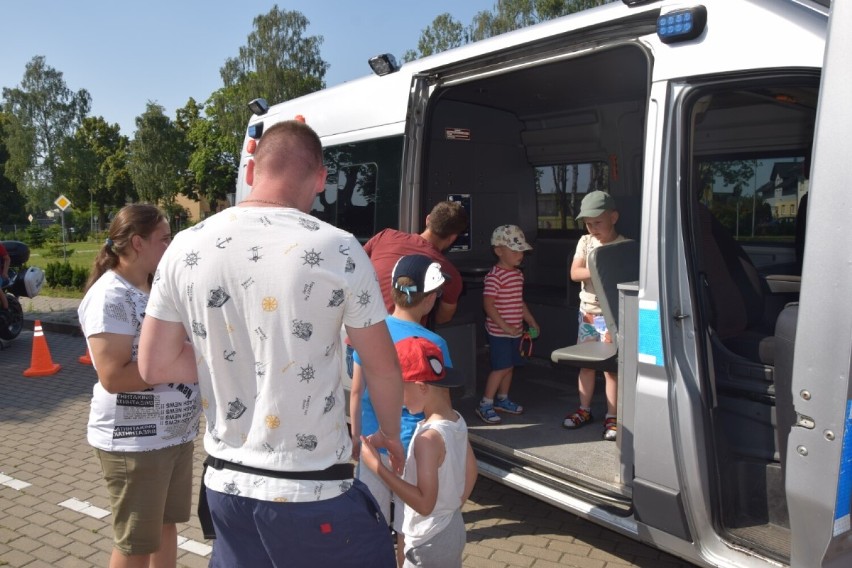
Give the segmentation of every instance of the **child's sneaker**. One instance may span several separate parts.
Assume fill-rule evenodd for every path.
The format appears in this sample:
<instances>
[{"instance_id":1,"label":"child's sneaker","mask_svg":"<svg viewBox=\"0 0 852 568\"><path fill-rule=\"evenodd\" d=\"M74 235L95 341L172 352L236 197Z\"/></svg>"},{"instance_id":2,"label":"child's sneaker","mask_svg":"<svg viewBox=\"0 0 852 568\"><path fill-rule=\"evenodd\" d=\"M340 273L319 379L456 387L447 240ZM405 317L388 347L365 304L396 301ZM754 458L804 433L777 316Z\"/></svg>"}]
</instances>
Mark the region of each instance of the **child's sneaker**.
<instances>
[{"instance_id":1,"label":"child's sneaker","mask_svg":"<svg viewBox=\"0 0 852 568\"><path fill-rule=\"evenodd\" d=\"M485 422L489 424L498 424L501 422L501 418L497 414L494 409L494 406L489 404L490 405L479 404L475 411L478 416Z\"/></svg>"},{"instance_id":2,"label":"child's sneaker","mask_svg":"<svg viewBox=\"0 0 852 568\"><path fill-rule=\"evenodd\" d=\"M615 441L617 436L617 421L615 417L610 416L606 418L604 426L603 439L609 441Z\"/></svg>"},{"instance_id":3,"label":"child's sneaker","mask_svg":"<svg viewBox=\"0 0 852 568\"><path fill-rule=\"evenodd\" d=\"M520 405L512 401L508 397L502 399L496 398L493 405L495 410L512 414L523 414L523 407Z\"/></svg>"},{"instance_id":4,"label":"child's sneaker","mask_svg":"<svg viewBox=\"0 0 852 568\"><path fill-rule=\"evenodd\" d=\"M578 408L575 412L566 416L563 422L563 427L570 429L574 429L579 428L593 421L593 417L590 411L585 410L582 408Z\"/></svg>"}]
</instances>

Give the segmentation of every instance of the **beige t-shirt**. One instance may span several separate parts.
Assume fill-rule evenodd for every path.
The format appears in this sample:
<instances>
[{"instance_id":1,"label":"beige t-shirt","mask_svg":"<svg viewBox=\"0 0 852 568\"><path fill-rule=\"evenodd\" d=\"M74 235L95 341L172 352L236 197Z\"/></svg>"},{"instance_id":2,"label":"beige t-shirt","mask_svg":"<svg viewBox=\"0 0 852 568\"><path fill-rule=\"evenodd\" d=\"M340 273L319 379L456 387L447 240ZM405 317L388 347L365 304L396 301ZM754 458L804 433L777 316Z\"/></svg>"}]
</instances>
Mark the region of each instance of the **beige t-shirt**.
<instances>
[{"instance_id":1,"label":"beige t-shirt","mask_svg":"<svg viewBox=\"0 0 852 568\"><path fill-rule=\"evenodd\" d=\"M602 312L597 298L597 294L590 278L581 282L581 290L579 294L580 302L580 308L583 312L591 314L601 314ZM579 241L575 253L574 258L582 258L587 260L590 253L603 244L590 234L584 234ZM622 235L617 235L609 244L626 240Z\"/></svg>"}]
</instances>

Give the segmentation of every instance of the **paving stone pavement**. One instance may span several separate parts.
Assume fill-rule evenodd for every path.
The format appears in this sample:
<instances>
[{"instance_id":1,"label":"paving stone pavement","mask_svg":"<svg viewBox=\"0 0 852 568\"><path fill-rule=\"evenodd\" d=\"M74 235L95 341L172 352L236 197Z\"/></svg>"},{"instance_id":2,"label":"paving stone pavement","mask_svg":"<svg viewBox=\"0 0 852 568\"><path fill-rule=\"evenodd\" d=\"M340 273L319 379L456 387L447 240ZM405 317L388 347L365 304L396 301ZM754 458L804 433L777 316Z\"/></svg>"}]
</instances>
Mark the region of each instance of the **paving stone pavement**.
<instances>
[{"instance_id":1,"label":"paving stone pavement","mask_svg":"<svg viewBox=\"0 0 852 568\"><path fill-rule=\"evenodd\" d=\"M107 566L111 549L111 531L108 499L98 463L86 441L86 425L91 389L96 378L93 368L77 361L85 352L85 343L76 324L76 308L80 300L40 297L25 303L25 314L30 330L35 319L41 320L52 359L63 367L55 375L26 379L21 373L30 366L33 336L29 329L0 349L0 566L19 568L90 568ZM545 568L563 566L598 568L679 568L691 565L515 491L480 476L472 497L462 510L468 532L463 566L486 568ZM188 523L179 527L178 567L208 566L210 542L204 540L195 514ZM196 442L193 511L204 454L200 437Z\"/></svg>"}]
</instances>

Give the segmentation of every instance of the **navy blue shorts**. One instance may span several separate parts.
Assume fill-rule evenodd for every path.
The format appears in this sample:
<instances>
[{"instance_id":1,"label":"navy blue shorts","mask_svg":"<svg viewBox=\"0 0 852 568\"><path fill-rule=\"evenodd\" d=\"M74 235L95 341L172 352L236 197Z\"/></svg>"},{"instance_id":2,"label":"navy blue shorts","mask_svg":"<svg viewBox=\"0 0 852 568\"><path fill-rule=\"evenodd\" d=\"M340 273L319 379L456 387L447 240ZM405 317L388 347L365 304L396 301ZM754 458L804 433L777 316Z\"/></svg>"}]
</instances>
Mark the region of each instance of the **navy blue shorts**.
<instances>
[{"instance_id":1,"label":"navy blue shorts","mask_svg":"<svg viewBox=\"0 0 852 568\"><path fill-rule=\"evenodd\" d=\"M521 337L514 338L493 336L489 332L488 336L491 367L492 370L501 370L513 367L524 366L525 361L520 352L520 343Z\"/></svg>"},{"instance_id":2,"label":"navy blue shorts","mask_svg":"<svg viewBox=\"0 0 852 568\"><path fill-rule=\"evenodd\" d=\"M217 537L213 544L213 551L209 566L213 568L262 568L297 567L314 568L318 566L396 568L396 560L391 536L386 522L370 492L362 482L354 480L353 486L339 497L320 501L289 503L263 501L207 490L208 501Z\"/></svg>"}]
</instances>

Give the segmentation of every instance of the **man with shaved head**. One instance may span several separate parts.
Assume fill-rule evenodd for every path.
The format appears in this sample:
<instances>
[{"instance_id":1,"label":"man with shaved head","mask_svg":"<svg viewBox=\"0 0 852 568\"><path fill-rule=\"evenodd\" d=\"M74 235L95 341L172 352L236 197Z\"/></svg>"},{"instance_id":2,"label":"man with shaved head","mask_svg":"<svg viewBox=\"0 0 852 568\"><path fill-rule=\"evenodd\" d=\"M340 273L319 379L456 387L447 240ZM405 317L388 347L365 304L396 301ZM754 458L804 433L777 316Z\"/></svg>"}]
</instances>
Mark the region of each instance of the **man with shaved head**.
<instances>
[{"instance_id":1,"label":"man with shaved head","mask_svg":"<svg viewBox=\"0 0 852 568\"><path fill-rule=\"evenodd\" d=\"M216 537L210 566L395 566L395 558L386 523L368 489L353 476L352 449L345 418L345 398L340 376L342 349L340 334L342 325L360 356L381 427L372 440L388 449L399 471L404 461L400 433L402 379L394 347L384 321L387 315L372 264L354 236L309 215L315 195L323 190L326 177L320 140L312 129L300 121L285 121L267 128L246 168L246 180L252 191L237 207L229 208L178 234L160 263L152 289L140 343L139 366L144 380L154 382L197 376L206 418L204 491Z\"/></svg>"}]
</instances>

